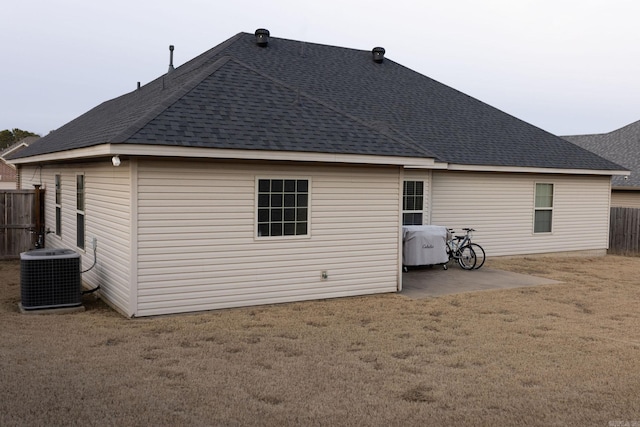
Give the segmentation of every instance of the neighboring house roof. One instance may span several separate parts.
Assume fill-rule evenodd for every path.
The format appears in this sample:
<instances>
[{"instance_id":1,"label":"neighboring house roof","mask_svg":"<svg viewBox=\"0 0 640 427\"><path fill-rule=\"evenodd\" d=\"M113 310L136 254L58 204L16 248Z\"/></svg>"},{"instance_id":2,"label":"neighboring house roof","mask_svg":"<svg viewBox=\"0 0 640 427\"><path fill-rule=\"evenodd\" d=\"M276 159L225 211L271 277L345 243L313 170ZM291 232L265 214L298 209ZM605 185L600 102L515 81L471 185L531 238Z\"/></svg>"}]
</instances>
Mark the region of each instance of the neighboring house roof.
<instances>
[{"instance_id":1,"label":"neighboring house roof","mask_svg":"<svg viewBox=\"0 0 640 427\"><path fill-rule=\"evenodd\" d=\"M17 172L15 166L8 164L5 160L5 156L9 156L14 154L39 139L39 136L30 136L23 139L0 151L0 183L13 182L15 183L17 178Z\"/></svg>"},{"instance_id":2,"label":"neighboring house roof","mask_svg":"<svg viewBox=\"0 0 640 427\"><path fill-rule=\"evenodd\" d=\"M0 152L0 159L4 159L7 156L13 155L20 150L27 147L40 138L39 136L28 136L18 141L1 151Z\"/></svg>"},{"instance_id":3,"label":"neighboring house roof","mask_svg":"<svg viewBox=\"0 0 640 427\"><path fill-rule=\"evenodd\" d=\"M103 103L16 154L15 159L107 144L127 144L349 154L427 158L450 164L619 171L619 166L456 90L389 60L374 62L372 52L270 37L267 48L258 46L254 34L241 33L133 92Z\"/></svg>"},{"instance_id":4,"label":"neighboring house roof","mask_svg":"<svg viewBox=\"0 0 640 427\"><path fill-rule=\"evenodd\" d=\"M608 133L564 136L565 139L600 156L612 161L622 166L631 171L631 174L627 177L618 176L613 177L612 186L615 188L629 188L636 187L640 188L640 120Z\"/></svg>"}]
</instances>

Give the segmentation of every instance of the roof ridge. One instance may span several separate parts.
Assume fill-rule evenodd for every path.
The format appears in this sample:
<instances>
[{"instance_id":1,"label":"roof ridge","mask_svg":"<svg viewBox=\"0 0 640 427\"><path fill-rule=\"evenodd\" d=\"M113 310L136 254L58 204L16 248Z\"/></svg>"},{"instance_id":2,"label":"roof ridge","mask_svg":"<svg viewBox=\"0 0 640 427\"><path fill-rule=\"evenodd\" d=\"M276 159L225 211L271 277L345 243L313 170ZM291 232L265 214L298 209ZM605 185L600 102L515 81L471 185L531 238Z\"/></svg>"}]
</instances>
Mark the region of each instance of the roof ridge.
<instances>
[{"instance_id":1,"label":"roof ridge","mask_svg":"<svg viewBox=\"0 0 640 427\"><path fill-rule=\"evenodd\" d=\"M640 126L640 120L635 121L610 132L608 133L612 134L616 133L620 133L636 128Z\"/></svg>"},{"instance_id":2,"label":"roof ridge","mask_svg":"<svg viewBox=\"0 0 640 427\"><path fill-rule=\"evenodd\" d=\"M124 142L138 132L148 123L157 117L168 108L195 88L206 78L214 73L225 65L232 58L226 55L219 58L209 65L204 65L192 71L200 71L190 78L171 94L157 105L157 107L145 114L137 121L118 134L111 138L110 143L117 143ZM164 79L165 75L160 78ZM163 85L166 83L163 80Z\"/></svg>"},{"instance_id":3,"label":"roof ridge","mask_svg":"<svg viewBox=\"0 0 640 427\"><path fill-rule=\"evenodd\" d=\"M191 73L196 73L204 67L207 67L210 61L218 56L218 54L222 53L232 45L242 38L243 33L239 33L234 36L193 58L181 65L177 67L169 74L173 79L184 78ZM213 61L216 62L217 58ZM167 74L162 75L166 76Z\"/></svg>"},{"instance_id":4,"label":"roof ridge","mask_svg":"<svg viewBox=\"0 0 640 427\"><path fill-rule=\"evenodd\" d=\"M395 132L403 137L410 139L410 141L406 141L399 138L379 127L374 126L373 124L341 110L334 105L326 102L311 95L297 86L295 87L271 76L260 71L234 56L230 56L230 60L242 66L255 73L268 79L274 83L295 92L300 96L302 96L364 126L401 144L406 148L409 148L430 158L438 158L435 154L425 149L418 144L411 138L395 129L388 123L384 123L386 128Z\"/></svg>"},{"instance_id":5,"label":"roof ridge","mask_svg":"<svg viewBox=\"0 0 640 427\"><path fill-rule=\"evenodd\" d=\"M599 137L608 135L616 131L612 131L612 132L605 133L585 134L565 135L559 135L560 137L564 139L569 138L578 138L595 137Z\"/></svg>"},{"instance_id":6,"label":"roof ridge","mask_svg":"<svg viewBox=\"0 0 640 427\"><path fill-rule=\"evenodd\" d=\"M370 53L371 49L356 48L352 47L334 45L326 43L317 42L294 39L289 38L285 37L279 37L271 35L269 37L270 40L274 40L286 42L304 44L302 45L316 46L324 48L337 49L355 52L366 53ZM255 33L246 32L242 32L237 35L255 37ZM391 61L391 60L385 57L385 61Z\"/></svg>"},{"instance_id":7,"label":"roof ridge","mask_svg":"<svg viewBox=\"0 0 640 427\"><path fill-rule=\"evenodd\" d=\"M187 80L182 83L183 87L181 90L177 90L166 99L159 103L159 105L143 116L133 124L113 137L109 142L113 143L124 142L145 126L144 125L158 116L170 106L196 87L203 79L211 75L226 63L229 58L228 54L209 63L210 60L226 50L230 46L243 37L244 33L240 32L221 43L179 66L175 70L170 73L163 74L150 82L144 86L162 83L163 91L169 77L169 84L180 79Z\"/></svg>"},{"instance_id":8,"label":"roof ridge","mask_svg":"<svg viewBox=\"0 0 640 427\"><path fill-rule=\"evenodd\" d=\"M583 134L564 135L561 137L584 137L605 136L612 135L623 132L629 129L635 128L640 126L640 120L635 121L621 127L608 132L599 133Z\"/></svg>"}]
</instances>

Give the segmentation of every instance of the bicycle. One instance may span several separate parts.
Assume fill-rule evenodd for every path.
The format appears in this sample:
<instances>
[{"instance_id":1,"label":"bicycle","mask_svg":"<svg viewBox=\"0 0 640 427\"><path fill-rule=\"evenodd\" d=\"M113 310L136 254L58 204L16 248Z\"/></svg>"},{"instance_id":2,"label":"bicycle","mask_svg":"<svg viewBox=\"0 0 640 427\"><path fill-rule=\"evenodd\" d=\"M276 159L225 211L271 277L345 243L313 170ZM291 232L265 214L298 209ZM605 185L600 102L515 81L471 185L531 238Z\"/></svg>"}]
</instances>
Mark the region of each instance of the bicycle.
<instances>
[{"instance_id":1,"label":"bicycle","mask_svg":"<svg viewBox=\"0 0 640 427\"><path fill-rule=\"evenodd\" d=\"M447 241L447 247L450 258L456 259L462 268L470 270L481 268L484 264L486 257L484 249L478 244L471 242L472 234L476 229L468 228L462 228L466 232L464 236L455 236ZM452 229L448 229L452 236L455 231ZM473 262L469 259L473 256Z\"/></svg>"},{"instance_id":2,"label":"bicycle","mask_svg":"<svg viewBox=\"0 0 640 427\"><path fill-rule=\"evenodd\" d=\"M446 243L446 250L450 260L455 259L461 267L466 270L473 270L476 264L476 256L474 250L467 244L468 240L468 236L453 236L454 230L452 229L448 229L451 236Z\"/></svg>"},{"instance_id":3,"label":"bicycle","mask_svg":"<svg viewBox=\"0 0 640 427\"><path fill-rule=\"evenodd\" d=\"M472 232L477 230L470 228L463 228L467 233L469 246L471 246L474 251L476 255L476 264L474 268L477 269L481 268L484 264L486 256L484 249L480 245L476 243L472 243L471 239L472 237Z\"/></svg>"}]
</instances>

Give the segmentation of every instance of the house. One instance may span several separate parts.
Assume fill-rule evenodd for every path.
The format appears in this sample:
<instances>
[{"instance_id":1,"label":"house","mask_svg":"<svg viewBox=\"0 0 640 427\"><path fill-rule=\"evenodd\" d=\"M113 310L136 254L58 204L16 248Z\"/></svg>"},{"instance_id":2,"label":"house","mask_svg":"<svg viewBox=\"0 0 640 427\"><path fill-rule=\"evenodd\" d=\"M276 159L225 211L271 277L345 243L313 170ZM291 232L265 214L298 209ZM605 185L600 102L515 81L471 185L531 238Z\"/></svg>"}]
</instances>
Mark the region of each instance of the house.
<instances>
[{"instance_id":1,"label":"house","mask_svg":"<svg viewBox=\"0 0 640 427\"><path fill-rule=\"evenodd\" d=\"M19 166L24 189L40 183L46 190L46 246L73 248L82 254L84 268L96 267L82 276L87 286L100 286L101 297L128 317L399 291L402 286L402 252L401 229L402 224L435 224L458 228L472 225L488 256L552 253L606 254L611 175L627 173L622 167L386 58L384 49L357 50L271 37L263 28L254 34L241 33L193 59L129 93L103 103L16 154L12 161Z\"/></svg>"},{"instance_id":2,"label":"house","mask_svg":"<svg viewBox=\"0 0 640 427\"><path fill-rule=\"evenodd\" d=\"M6 157L16 153L21 149L27 146L39 138L38 136L30 136L23 139L6 148L0 152L0 190L15 190L19 188L19 185L17 181L17 177L16 167L5 160Z\"/></svg>"},{"instance_id":3,"label":"house","mask_svg":"<svg viewBox=\"0 0 640 427\"><path fill-rule=\"evenodd\" d=\"M13 190L17 189L17 181L16 169L12 165L8 164L0 157L0 190Z\"/></svg>"},{"instance_id":4,"label":"house","mask_svg":"<svg viewBox=\"0 0 640 427\"><path fill-rule=\"evenodd\" d=\"M617 207L640 208L640 120L606 134L595 134L563 136L566 140L614 162L631 171L629 176L614 176L612 182L611 207Z\"/></svg>"}]
</instances>

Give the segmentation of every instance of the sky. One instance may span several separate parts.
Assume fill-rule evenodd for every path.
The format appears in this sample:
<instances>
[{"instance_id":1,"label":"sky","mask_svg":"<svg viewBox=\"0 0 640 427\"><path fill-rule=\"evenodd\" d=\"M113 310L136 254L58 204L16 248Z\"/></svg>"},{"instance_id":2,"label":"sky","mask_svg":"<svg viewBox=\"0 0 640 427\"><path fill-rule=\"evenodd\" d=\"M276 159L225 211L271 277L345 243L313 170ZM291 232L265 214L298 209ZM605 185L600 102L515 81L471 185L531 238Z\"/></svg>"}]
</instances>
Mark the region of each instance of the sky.
<instances>
[{"instance_id":1,"label":"sky","mask_svg":"<svg viewBox=\"0 0 640 427\"><path fill-rule=\"evenodd\" d=\"M131 91L167 72L169 61L168 45L175 45L174 63L176 67L239 33L266 27L274 37L367 50L379 45L386 49L385 57L476 98L518 118L557 135L608 133L640 119L640 27L637 23L640 7L638 0L385 0L252 0L149 0L20 0L12 0L0 7L0 130L17 128L45 135L101 103Z\"/></svg>"}]
</instances>

